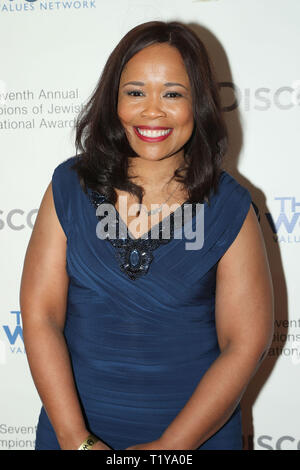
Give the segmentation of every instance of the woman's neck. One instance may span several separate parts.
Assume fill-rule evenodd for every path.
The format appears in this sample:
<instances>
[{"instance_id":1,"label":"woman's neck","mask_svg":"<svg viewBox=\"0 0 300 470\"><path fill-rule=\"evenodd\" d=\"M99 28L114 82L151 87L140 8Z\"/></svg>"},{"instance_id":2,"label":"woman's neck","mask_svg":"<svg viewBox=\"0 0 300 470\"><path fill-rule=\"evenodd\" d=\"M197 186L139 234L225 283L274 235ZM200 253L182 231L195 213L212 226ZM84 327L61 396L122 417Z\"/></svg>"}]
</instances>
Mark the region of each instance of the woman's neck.
<instances>
[{"instance_id":1,"label":"woman's neck","mask_svg":"<svg viewBox=\"0 0 300 470\"><path fill-rule=\"evenodd\" d=\"M128 174L134 184L141 185L146 190L160 191L158 190L171 182L173 176L176 169L185 165L184 158L180 157L176 158L167 158L157 161L151 161L143 159L139 157L131 158L129 160L129 169Z\"/></svg>"}]
</instances>

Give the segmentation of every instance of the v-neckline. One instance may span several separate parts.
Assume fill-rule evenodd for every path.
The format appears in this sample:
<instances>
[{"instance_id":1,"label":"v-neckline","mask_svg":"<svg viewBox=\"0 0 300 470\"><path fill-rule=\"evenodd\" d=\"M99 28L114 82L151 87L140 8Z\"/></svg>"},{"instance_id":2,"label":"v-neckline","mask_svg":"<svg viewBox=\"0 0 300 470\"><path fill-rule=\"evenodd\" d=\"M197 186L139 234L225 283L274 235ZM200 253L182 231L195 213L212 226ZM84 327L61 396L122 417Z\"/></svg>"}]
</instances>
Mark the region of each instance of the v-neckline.
<instances>
[{"instance_id":1,"label":"v-neckline","mask_svg":"<svg viewBox=\"0 0 300 470\"><path fill-rule=\"evenodd\" d=\"M115 221L118 226L119 236L115 237L110 235L109 231L106 232L106 238L115 249L115 256L119 264L121 271L125 273L132 281L147 273L150 265L154 259L153 252L161 246L170 243L175 238L177 233L191 223L192 223L197 213L196 207L198 203L191 203L190 199L186 200L174 211L164 218L159 222L151 227L149 231L138 238L133 237L130 230L121 217L118 210L111 201L102 194L89 188L89 195L91 203L97 208L103 203L109 203L115 210ZM192 207L192 214L191 221L186 224L186 218L184 213L175 229L174 215L177 211L182 209L189 202ZM163 224L169 220L169 227L167 237L163 237ZM152 230L158 230L158 238L149 236ZM120 233L120 224L124 224L124 237ZM96 216L100 221L106 216L96 214ZM161 253L158 258L163 254Z\"/></svg>"},{"instance_id":2,"label":"v-neckline","mask_svg":"<svg viewBox=\"0 0 300 470\"><path fill-rule=\"evenodd\" d=\"M174 216L175 212L182 209L184 205L190 202L190 198L185 201L172 212L156 224L152 226L148 232L146 232L139 237L137 238L133 236L126 223L125 223L118 210L111 201L107 200L114 208L116 212L119 223L121 221L126 229L127 235L129 234L133 242L138 242L142 240L147 240L150 238L151 232L155 230L157 227L158 231L160 231L161 227L168 219L171 220Z\"/></svg>"},{"instance_id":3,"label":"v-neckline","mask_svg":"<svg viewBox=\"0 0 300 470\"><path fill-rule=\"evenodd\" d=\"M116 217L118 224L121 222L125 229L125 235L127 240L134 244L139 244L143 242L154 240L158 241L167 241L167 239L161 239L160 237L156 240L156 238L151 238L151 231L158 230L159 235L162 230L162 226L166 221L174 218L174 214L178 211L182 209L186 204L191 204L192 208L192 214L191 218L192 224L197 212L196 207L199 203L190 201L190 198L184 201L175 211L171 212L168 216L164 217L161 221L154 225L145 233L141 237L135 238L122 218L118 210L112 202L105 196L101 193L88 187L88 191L89 197L95 207L98 207L98 205L104 203L108 203L115 209ZM176 231L181 230L185 227L185 219L184 215L181 219L181 225L176 227ZM175 232L175 228L170 223L170 228L171 232ZM172 239L174 234L173 233L171 237ZM121 240L125 239L122 236Z\"/></svg>"}]
</instances>

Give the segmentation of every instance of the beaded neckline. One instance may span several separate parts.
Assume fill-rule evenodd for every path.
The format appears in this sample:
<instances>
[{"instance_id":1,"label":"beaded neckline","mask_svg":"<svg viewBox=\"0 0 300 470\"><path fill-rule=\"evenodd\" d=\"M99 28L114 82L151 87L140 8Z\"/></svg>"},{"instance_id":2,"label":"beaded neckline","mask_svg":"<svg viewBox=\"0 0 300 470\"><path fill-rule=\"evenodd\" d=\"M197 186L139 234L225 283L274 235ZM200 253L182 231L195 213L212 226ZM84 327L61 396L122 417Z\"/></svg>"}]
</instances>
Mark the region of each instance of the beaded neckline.
<instances>
[{"instance_id":1,"label":"beaded neckline","mask_svg":"<svg viewBox=\"0 0 300 470\"><path fill-rule=\"evenodd\" d=\"M135 280L144 275L148 272L151 263L153 259L153 251L160 246L168 243L173 239L175 226L179 228L174 221L175 213L183 208L185 204L189 204L189 200L185 201L177 209L151 228L149 231L138 238L134 238L126 225L120 216L119 212L105 196L96 191L89 189L89 198L94 207L98 209L99 205L105 202L110 204L114 207L116 216L115 221L116 234L119 229L126 237L117 238L114 233L110 233L108 228L105 239L111 243L115 249L115 255L119 263L120 268L131 280ZM196 208L196 204L192 202L192 217L194 217ZM166 229L169 228L168 238L163 236ZM100 222L105 216L103 215L96 215ZM156 238L148 238L154 231ZM181 220L181 228L183 224Z\"/></svg>"}]
</instances>

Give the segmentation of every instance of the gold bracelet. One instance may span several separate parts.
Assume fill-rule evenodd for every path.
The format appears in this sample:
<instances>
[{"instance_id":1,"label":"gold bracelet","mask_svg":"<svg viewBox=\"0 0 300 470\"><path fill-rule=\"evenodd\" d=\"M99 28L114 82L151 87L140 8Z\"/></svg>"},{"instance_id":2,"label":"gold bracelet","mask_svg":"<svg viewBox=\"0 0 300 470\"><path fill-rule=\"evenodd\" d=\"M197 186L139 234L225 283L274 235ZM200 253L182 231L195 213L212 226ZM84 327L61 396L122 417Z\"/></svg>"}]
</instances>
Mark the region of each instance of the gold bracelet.
<instances>
[{"instance_id":1,"label":"gold bracelet","mask_svg":"<svg viewBox=\"0 0 300 470\"><path fill-rule=\"evenodd\" d=\"M90 450L95 443L99 441L99 439L95 436L92 434L90 434L82 443L77 450Z\"/></svg>"}]
</instances>

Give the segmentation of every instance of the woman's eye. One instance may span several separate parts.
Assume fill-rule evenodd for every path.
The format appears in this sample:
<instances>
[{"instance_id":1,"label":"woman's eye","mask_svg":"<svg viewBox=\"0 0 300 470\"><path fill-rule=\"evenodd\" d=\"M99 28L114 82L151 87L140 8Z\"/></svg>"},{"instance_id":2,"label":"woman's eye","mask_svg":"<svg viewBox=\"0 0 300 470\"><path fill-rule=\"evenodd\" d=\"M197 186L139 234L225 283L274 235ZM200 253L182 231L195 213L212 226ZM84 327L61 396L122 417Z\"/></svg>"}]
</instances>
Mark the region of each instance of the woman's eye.
<instances>
[{"instance_id":1,"label":"woman's eye","mask_svg":"<svg viewBox=\"0 0 300 470\"><path fill-rule=\"evenodd\" d=\"M169 92L165 95L173 95L168 97L170 97L171 98L175 98L183 96L179 93L177 92Z\"/></svg>"},{"instance_id":2,"label":"woman's eye","mask_svg":"<svg viewBox=\"0 0 300 470\"><path fill-rule=\"evenodd\" d=\"M139 90L132 90L125 93L129 96L137 97L142 96L143 96L143 92ZM169 98L175 99L174 98L182 97L182 95L180 93L176 92L167 92L165 96Z\"/></svg>"},{"instance_id":3,"label":"woman's eye","mask_svg":"<svg viewBox=\"0 0 300 470\"><path fill-rule=\"evenodd\" d=\"M142 92L143 91L134 90L133 91L129 91L128 90L127 95L132 96L141 96Z\"/></svg>"}]
</instances>

